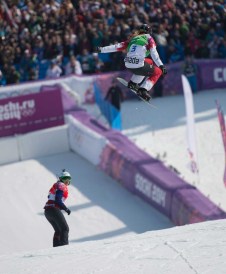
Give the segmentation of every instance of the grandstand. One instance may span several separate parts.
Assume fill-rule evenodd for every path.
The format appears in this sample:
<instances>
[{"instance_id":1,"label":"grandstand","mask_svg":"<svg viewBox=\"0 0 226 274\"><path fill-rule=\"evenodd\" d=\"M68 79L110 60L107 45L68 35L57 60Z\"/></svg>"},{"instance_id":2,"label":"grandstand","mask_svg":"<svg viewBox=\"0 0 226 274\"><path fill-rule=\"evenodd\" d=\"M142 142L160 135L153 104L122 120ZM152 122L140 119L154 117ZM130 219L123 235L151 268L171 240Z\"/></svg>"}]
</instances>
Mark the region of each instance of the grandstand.
<instances>
[{"instance_id":1,"label":"grandstand","mask_svg":"<svg viewBox=\"0 0 226 274\"><path fill-rule=\"evenodd\" d=\"M3 85L46 78L47 70L52 60L57 60L59 66L62 70L62 77L65 72L65 66L68 62L70 56L74 55L81 64L84 74L90 74L109 71L123 70L122 54L110 54L106 56L99 54L99 58L95 58L93 54L97 46L102 46L125 40L134 28L143 22L152 25L153 35L157 42L159 54L165 64L183 61L186 55L192 55L197 59L204 58L209 59L226 58L226 40L225 36L226 22L225 16L226 4L225 0L201 2L193 0L169 1L137 1L84 1L54 0L33 1L27 0L2 0L0 6L0 67L2 75L0 79L0 84ZM100 62L104 62L99 71ZM85 55L83 49L87 49Z\"/></svg>"}]
</instances>

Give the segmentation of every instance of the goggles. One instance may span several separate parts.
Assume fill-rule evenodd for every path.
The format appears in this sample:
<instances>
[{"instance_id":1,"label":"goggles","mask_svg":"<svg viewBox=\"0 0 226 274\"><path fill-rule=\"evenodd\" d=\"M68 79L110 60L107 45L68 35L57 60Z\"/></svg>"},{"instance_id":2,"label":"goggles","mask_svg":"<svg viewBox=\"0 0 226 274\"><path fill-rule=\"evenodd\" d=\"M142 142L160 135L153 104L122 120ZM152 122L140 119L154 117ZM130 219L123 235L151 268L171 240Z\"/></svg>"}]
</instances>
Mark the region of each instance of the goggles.
<instances>
[{"instance_id":1,"label":"goggles","mask_svg":"<svg viewBox=\"0 0 226 274\"><path fill-rule=\"evenodd\" d=\"M62 182L70 181L69 182L71 181L71 177L64 177L60 179Z\"/></svg>"}]
</instances>

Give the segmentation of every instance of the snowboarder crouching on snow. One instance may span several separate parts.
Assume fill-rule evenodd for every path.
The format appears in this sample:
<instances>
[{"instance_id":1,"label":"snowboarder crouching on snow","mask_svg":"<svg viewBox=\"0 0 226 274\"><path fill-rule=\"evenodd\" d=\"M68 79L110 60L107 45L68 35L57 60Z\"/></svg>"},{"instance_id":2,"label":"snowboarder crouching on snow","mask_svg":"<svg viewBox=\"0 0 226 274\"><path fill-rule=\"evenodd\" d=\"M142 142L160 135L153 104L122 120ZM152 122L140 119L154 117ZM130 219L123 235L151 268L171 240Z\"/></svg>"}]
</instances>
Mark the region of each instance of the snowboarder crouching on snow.
<instances>
[{"instance_id":1,"label":"snowboarder crouching on snow","mask_svg":"<svg viewBox=\"0 0 226 274\"><path fill-rule=\"evenodd\" d=\"M146 24L142 24L138 30L131 34L128 40L117 44L103 47L98 47L97 51L101 53L105 53L121 51L126 50L127 54L124 60L126 68L130 70L133 74L128 84L128 88L135 90L139 96L143 98L148 101L151 97L149 92L154 85L158 80L161 75L167 74L167 71L160 58L156 48L156 44L151 34L151 27Z\"/></svg>"},{"instance_id":2,"label":"snowboarder crouching on snow","mask_svg":"<svg viewBox=\"0 0 226 274\"><path fill-rule=\"evenodd\" d=\"M61 210L64 210L69 216L71 212L65 205L64 202L67 199L68 195L68 186L70 183L71 179L71 175L66 171L64 169L59 177L59 180L55 183L54 183L49 192L48 199L48 200L45 205L44 209L45 209L44 213L46 218L52 226L55 232L53 238L53 247L68 245L68 240L69 228L65 218Z\"/></svg>"}]
</instances>

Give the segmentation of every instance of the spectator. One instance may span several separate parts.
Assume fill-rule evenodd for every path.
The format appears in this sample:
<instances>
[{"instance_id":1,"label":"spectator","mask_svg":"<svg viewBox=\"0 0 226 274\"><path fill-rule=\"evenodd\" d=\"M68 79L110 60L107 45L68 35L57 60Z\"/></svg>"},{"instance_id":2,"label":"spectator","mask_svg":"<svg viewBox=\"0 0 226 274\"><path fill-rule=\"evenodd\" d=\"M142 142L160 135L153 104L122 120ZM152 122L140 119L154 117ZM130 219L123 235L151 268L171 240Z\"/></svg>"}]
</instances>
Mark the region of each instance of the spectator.
<instances>
[{"instance_id":1,"label":"spectator","mask_svg":"<svg viewBox=\"0 0 226 274\"><path fill-rule=\"evenodd\" d=\"M14 57L13 62L18 69L20 66L22 56L22 52L20 47L18 45L15 49L14 53Z\"/></svg>"},{"instance_id":2,"label":"spectator","mask_svg":"<svg viewBox=\"0 0 226 274\"><path fill-rule=\"evenodd\" d=\"M55 62L60 68L62 70L61 75L65 75L65 62L63 54L61 54L57 56L54 60Z\"/></svg>"},{"instance_id":3,"label":"spectator","mask_svg":"<svg viewBox=\"0 0 226 274\"><path fill-rule=\"evenodd\" d=\"M82 75L83 72L82 71L81 65L79 61L74 57L74 56L73 54L70 58L70 61L66 64L65 69L65 75L72 75L70 74Z\"/></svg>"},{"instance_id":4,"label":"spectator","mask_svg":"<svg viewBox=\"0 0 226 274\"><path fill-rule=\"evenodd\" d=\"M170 39L169 46L170 57L169 58L169 62L172 63L178 62L183 60L184 58L184 48L178 36L174 38L176 39Z\"/></svg>"},{"instance_id":5,"label":"spectator","mask_svg":"<svg viewBox=\"0 0 226 274\"><path fill-rule=\"evenodd\" d=\"M71 55L76 54L77 54L78 51L77 46L77 40L76 35L71 35L67 33L64 35L63 46L63 51L64 57L69 58Z\"/></svg>"},{"instance_id":6,"label":"spectator","mask_svg":"<svg viewBox=\"0 0 226 274\"><path fill-rule=\"evenodd\" d=\"M214 58L213 59L218 57L218 48L220 43L220 39L216 34L213 38L213 40L208 43L208 47L210 52L210 58Z\"/></svg>"},{"instance_id":7,"label":"spectator","mask_svg":"<svg viewBox=\"0 0 226 274\"><path fill-rule=\"evenodd\" d=\"M9 65L8 67L7 64L4 68L4 73L7 86L8 84L12 84L19 83L20 81L20 74L15 68L13 65Z\"/></svg>"},{"instance_id":8,"label":"spectator","mask_svg":"<svg viewBox=\"0 0 226 274\"><path fill-rule=\"evenodd\" d=\"M56 60L52 60L50 63L50 65L48 69L47 68L46 78L48 79L52 79L59 78L62 74L62 70L59 65L58 65Z\"/></svg>"},{"instance_id":9,"label":"spectator","mask_svg":"<svg viewBox=\"0 0 226 274\"><path fill-rule=\"evenodd\" d=\"M197 66L194 62L192 56L189 55L185 57L185 61L182 68L182 72L187 78L189 82L193 93L197 93Z\"/></svg>"},{"instance_id":10,"label":"spectator","mask_svg":"<svg viewBox=\"0 0 226 274\"><path fill-rule=\"evenodd\" d=\"M45 49L44 47L44 43L42 38L39 34L39 37L38 35L34 42L34 47L33 52L37 54L37 58L39 61L43 60L44 56Z\"/></svg>"},{"instance_id":11,"label":"spectator","mask_svg":"<svg viewBox=\"0 0 226 274\"><path fill-rule=\"evenodd\" d=\"M214 38L214 37L216 34L216 32L214 28L212 28L214 27L210 28L207 34L205 39L207 42L211 42Z\"/></svg>"},{"instance_id":12,"label":"spectator","mask_svg":"<svg viewBox=\"0 0 226 274\"><path fill-rule=\"evenodd\" d=\"M28 79L31 80L38 80L39 72L39 65L37 55L36 53L32 53L29 67L28 74Z\"/></svg>"},{"instance_id":13,"label":"spectator","mask_svg":"<svg viewBox=\"0 0 226 274\"><path fill-rule=\"evenodd\" d=\"M77 58L81 65L83 73L90 74L90 73L94 73L94 59L93 57L86 48L84 48L81 55L78 55Z\"/></svg>"},{"instance_id":14,"label":"spectator","mask_svg":"<svg viewBox=\"0 0 226 274\"><path fill-rule=\"evenodd\" d=\"M19 63L21 77L22 79L22 81L28 81L29 79L29 73L32 67L32 57L31 53L29 49L26 49L23 54L21 58L20 65Z\"/></svg>"},{"instance_id":15,"label":"spectator","mask_svg":"<svg viewBox=\"0 0 226 274\"><path fill-rule=\"evenodd\" d=\"M0 71L0 86L5 86L6 85L6 81L3 74L2 73L1 69Z\"/></svg>"},{"instance_id":16,"label":"spectator","mask_svg":"<svg viewBox=\"0 0 226 274\"><path fill-rule=\"evenodd\" d=\"M93 72L98 73L103 72L104 70L104 64L99 57L97 53L93 53Z\"/></svg>"},{"instance_id":17,"label":"spectator","mask_svg":"<svg viewBox=\"0 0 226 274\"><path fill-rule=\"evenodd\" d=\"M156 42L159 54L160 57L163 63L167 63L168 60L167 55L167 50L168 44L167 39L169 35L168 31L164 29L164 27L161 23L158 28L157 33L155 35Z\"/></svg>"},{"instance_id":18,"label":"spectator","mask_svg":"<svg viewBox=\"0 0 226 274\"><path fill-rule=\"evenodd\" d=\"M101 46L103 39L103 33L100 31L96 32L93 32L92 44L92 48L94 49L98 47L99 46Z\"/></svg>"},{"instance_id":19,"label":"spectator","mask_svg":"<svg viewBox=\"0 0 226 274\"><path fill-rule=\"evenodd\" d=\"M225 39L221 38L220 39L220 40L218 48L218 57L224 59L226 58L226 37Z\"/></svg>"}]
</instances>

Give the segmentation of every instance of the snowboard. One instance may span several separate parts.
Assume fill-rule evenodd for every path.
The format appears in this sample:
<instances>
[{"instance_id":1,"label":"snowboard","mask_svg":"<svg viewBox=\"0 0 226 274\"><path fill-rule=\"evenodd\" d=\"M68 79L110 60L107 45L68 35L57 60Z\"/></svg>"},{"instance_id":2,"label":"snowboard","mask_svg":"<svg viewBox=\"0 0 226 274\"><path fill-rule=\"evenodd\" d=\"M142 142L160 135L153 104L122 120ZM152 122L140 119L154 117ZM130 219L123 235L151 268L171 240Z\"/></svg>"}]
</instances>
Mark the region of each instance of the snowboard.
<instances>
[{"instance_id":1,"label":"snowboard","mask_svg":"<svg viewBox=\"0 0 226 274\"><path fill-rule=\"evenodd\" d=\"M151 103L150 104L151 99L148 101L147 101L140 96L139 96L135 90L131 89L130 89L137 97L138 95L138 99L139 98L146 103L155 108L158 108L155 106ZM124 79L119 77L115 78L122 84L127 87L128 87L128 82Z\"/></svg>"}]
</instances>

